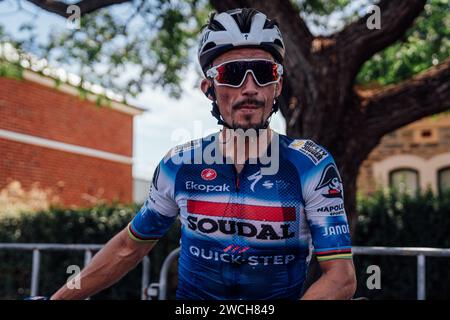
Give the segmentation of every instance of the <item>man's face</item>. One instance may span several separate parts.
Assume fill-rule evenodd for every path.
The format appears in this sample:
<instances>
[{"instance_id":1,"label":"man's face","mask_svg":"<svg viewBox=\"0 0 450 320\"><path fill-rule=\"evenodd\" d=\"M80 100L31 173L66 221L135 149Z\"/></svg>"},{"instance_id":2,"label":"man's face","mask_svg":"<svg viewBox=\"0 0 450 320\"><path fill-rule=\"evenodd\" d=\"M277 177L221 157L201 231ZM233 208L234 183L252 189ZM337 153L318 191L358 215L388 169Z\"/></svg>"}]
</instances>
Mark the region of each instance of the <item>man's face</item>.
<instances>
[{"instance_id":1,"label":"man's face","mask_svg":"<svg viewBox=\"0 0 450 320\"><path fill-rule=\"evenodd\" d=\"M257 129L261 127L269 116L272 109L274 99L281 94L282 84L282 78L278 83L265 86L258 86L251 73L247 73L246 78L241 87L237 88L214 85L217 103L221 114L225 122L234 128L248 129L253 128ZM243 59L259 59L274 60L270 53L261 49L247 48L242 48L229 51L216 58L213 62L213 67L227 61ZM210 86L213 85L212 79L203 79L201 85L201 90L205 93Z\"/></svg>"}]
</instances>

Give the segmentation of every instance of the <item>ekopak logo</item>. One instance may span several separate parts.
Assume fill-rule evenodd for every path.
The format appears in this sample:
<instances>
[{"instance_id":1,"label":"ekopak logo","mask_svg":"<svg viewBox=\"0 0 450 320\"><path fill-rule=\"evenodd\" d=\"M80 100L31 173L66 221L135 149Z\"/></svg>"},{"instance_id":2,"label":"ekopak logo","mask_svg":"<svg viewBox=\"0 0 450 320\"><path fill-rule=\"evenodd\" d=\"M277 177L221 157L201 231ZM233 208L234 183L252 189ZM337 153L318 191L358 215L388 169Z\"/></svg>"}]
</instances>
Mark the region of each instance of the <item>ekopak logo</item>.
<instances>
[{"instance_id":1,"label":"ekopak logo","mask_svg":"<svg viewBox=\"0 0 450 320\"><path fill-rule=\"evenodd\" d=\"M213 169L209 168L202 170L201 175L202 179L209 181L214 180L217 176L217 172Z\"/></svg>"}]
</instances>

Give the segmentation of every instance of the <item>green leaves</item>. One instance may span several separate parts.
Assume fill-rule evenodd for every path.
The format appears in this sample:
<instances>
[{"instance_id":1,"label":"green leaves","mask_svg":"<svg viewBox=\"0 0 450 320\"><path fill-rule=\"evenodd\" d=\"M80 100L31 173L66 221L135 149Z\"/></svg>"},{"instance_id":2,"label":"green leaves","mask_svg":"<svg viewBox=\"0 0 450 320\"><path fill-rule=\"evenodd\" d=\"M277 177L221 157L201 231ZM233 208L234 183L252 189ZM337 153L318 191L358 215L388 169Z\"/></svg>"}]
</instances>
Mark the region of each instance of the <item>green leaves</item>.
<instances>
[{"instance_id":1,"label":"green leaves","mask_svg":"<svg viewBox=\"0 0 450 320\"><path fill-rule=\"evenodd\" d=\"M118 6L112 6L81 17L80 30L63 29L53 31L46 45L38 46L36 42L36 25L32 22L23 23L21 30L26 33L28 38L17 42L25 50L47 58L52 65L60 66L80 76L86 81L99 84L120 94L135 96L142 92L146 86L151 85L165 89L173 97L180 97L183 77L189 64L196 61L197 40L201 26L206 22L208 13L212 10L207 0L156 0L152 1L137 0ZM358 83L366 84L374 82L381 85L398 82L437 64L450 55L450 19L449 0L430 0L421 16L402 41L373 56L369 61L365 63L357 78ZM366 6L378 2L374 0L355 1L345 0L332 1L316 0L293 0L294 5L315 33L328 33L336 31L345 24L364 14ZM0 39L6 38L0 28Z\"/></svg>"},{"instance_id":2,"label":"green leaves","mask_svg":"<svg viewBox=\"0 0 450 320\"><path fill-rule=\"evenodd\" d=\"M109 205L98 205L90 208L70 209L53 207L49 210L0 219L0 242L41 243L79 243L104 244L125 227L129 223L141 206L137 204L124 205L116 203ZM0 250L0 299L21 299L30 295L29 288L31 273L31 252L7 250ZM83 252L69 252L41 251L40 286L39 294L48 295L54 292L68 280L67 266L75 264L83 267ZM141 282L142 267L140 265L112 287L94 295L91 299L140 299ZM151 262L151 282L157 281L162 263L169 253L179 245L180 233L180 224L178 219L166 234L157 244L149 255Z\"/></svg>"},{"instance_id":3,"label":"green leaves","mask_svg":"<svg viewBox=\"0 0 450 320\"><path fill-rule=\"evenodd\" d=\"M10 63L6 61L0 59L0 77L7 77L17 79L22 79L23 77L23 68L19 65Z\"/></svg>"},{"instance_id":4,"label":"green leaves","mask_svg":"<svg viewBox=\"0 0 450 320\"><path fill-rule=\"evenodd\" d=\"M323 1L325 0L301 0L295 2L301 11L310 14L312 13L320 15L328 15L332 13L337 10L341 10L347 6L351 1L349 0Z\"/></svg>"},{"instance_id":5,"label":"green leaves","mask_svg":"<svg viewBox=\"0 0 450 320\"><path fill-rule=\"evenodd\" d=\"M409 78L415 74L419 73L441 62L450 56L450 5L448 0L432 0L425 6L425 10L422 14L416 21L414 26L407 33L403 41L397 43L378 53L365 63L358 75L357 82L363 84L376 83L380 85L385 85L395 83Z\"/></svg>"},{"instance_id":6,"label":"green leaves","mask_svg":"<svg viewBox=\"0 0 450 320\"><path fill-rule=\"evenodd\" d=\"M134 1L132 5L123 5L118 9L111 7L82 17L80 29L53 33L45 51L50 60L69 68L87 81L99 84L120 94L135 96L144 90L144 86L152 84L166 89L171 96L180 98L182 77L183 73L190 62L191 50L195 45L199 29L197 13L202 11L201 7L205 5L205 1L181 1L157 0L159 1Z\"/></svg>"},{"instance_id":7,"label":"green leaves","mask_svg":"<svg viewBox=\"0 0 450 320\"><path fill-rule=\"evenodd\" d=\"M392 191L387 194L380 190L369 198L361 196L358 202L358 221L352 241L355 246L422 247L429 247L448 248L450 244L448 233L450 229L450 221L447 216L450 209L450 193L435 197L431 191L427 190L412 197ZM355 264L358 276L358 296L364 296L373 299L416 299L416 259L412 257L365 256L356 255ZM441 284L449 281L448 269L449 263L448 258L431 258L427 259L427 297L431 299L442 299L450 297L450 290ZM367 276L366 267L374 264L380 266L382 274L382 290L368 290L365 286Z\"/></svg>"},{"instance_id":8,"label":"green leaves","mask_svg":"<svg viewBox=\"0 0 450 320\"><path fill-rule=\"evenodd\" d=\"M366 8L370 5L377 2L376 0L339 0L335 1L317 0L294 0L293 3L299 12L301 16L305 21L313 34L318 35L328 35L337 32L347 24L362 16L366 13Z\"/></svg>"}]
</instances>

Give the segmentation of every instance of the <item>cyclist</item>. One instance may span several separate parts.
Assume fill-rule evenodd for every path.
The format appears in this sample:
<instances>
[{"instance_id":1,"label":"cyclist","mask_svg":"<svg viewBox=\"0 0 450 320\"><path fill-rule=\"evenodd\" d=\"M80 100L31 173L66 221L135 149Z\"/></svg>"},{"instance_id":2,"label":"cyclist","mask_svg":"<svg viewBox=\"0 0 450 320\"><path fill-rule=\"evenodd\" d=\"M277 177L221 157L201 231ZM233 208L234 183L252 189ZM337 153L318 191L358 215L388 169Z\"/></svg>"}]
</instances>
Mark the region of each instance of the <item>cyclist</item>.
<instances>
[{"instance_id":1,"label":"cyclist","mask_svg":"<svg viewBox=\"0 0 450 320\"><path fill-rule=\"evenodd\" d=\"M351 299L356 285L349 231L344 207L342 181L332 156L327 150L310 140L290 138L270 130L269 123L272 114L277 111L283 82L284 41L276 22L270 20L260 11L245 8L211 15L208 24L204 27L198 53L199 61L205 76L200 87L213 104L212 113L224 128L219 132L171 149L156 168L147 200L129 225L106 244L81 273L81 289L71 290L64 286L53 295L51 299L83 299L113 284L138 264L178 217L182 223L177 299ZM312 251L317 255L322 274L306 291L301 292Z\"/></svg>"}]
</instances>

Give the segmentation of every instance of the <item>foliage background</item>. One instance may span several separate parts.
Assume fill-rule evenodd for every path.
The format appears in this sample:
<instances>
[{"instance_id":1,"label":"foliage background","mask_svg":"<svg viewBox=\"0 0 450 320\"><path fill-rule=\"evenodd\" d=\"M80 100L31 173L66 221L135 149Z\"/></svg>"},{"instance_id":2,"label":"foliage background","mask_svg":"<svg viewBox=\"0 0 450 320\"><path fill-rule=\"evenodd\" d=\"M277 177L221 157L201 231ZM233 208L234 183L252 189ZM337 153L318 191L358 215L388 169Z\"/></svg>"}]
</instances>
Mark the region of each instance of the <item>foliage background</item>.
<instances>
[{"instance_id":1,"label":"foliage background","mask_svg":"<svg viewBox=\"0 0 450 320\"><path fill-rule=\"evenodd\" d=\"M13 242L26 243L70 243L103 244L126 226L138 210L140 206L136 204L112 204L74 210L61 208L53 208L32 214L24 213L18 216L7 216L0 219L0 242L9 243ZM30 295L32 253L28 251L0 250L0 299L22 299ZM41 264L39 280L39 295L50 295L62 286L70 275L66 273L67 267L74 264L82 267L84 260L84 252L42 251L41 256ZM138 266L115 285L92 297L92 299L140 299L142 267L140 263ZM158 281L159 269L168 253L178 246L179 232L179 224L175 223L164 239L157 244L150 254L151 268L150 281L154 282ZM171 276L176 276L174 266Z\"/></svg>"},{"instance_id":2,"label":"foliage background","mask_svg":"<svg viewBox=\"0 0 450 320\"><path fill-rule=\"evenodd\" d=\"M387 194L380 191L370 198L360 198L358 202L359 212L358 223L353 240L354 246L425 247L450 248L450 239L449 235L450 225L450 193L434 196L430 190L412 197L391 191ZM357 297L363 296L372 299L416 299L417 291L417 257L381 256L367 256L359 255L354 258L358 281ZM426 257L426 299L450 299L450 273L450 258ZM367 290L366 281L369 276L366 272L368 265L378 265L381 270L381 290Z\"/></svg>"},{"instance_id":3,"label":"foliage background","mask_svg":"<svg viewBox=\"0 0 450 320\"><path fill-rule=\"evenodd\" d=\"M172 0L136 1L120 6L113 6L82 16L79 29L56 28L49 33L46 42L39 41L36 13L20 24L20 33L10 35L0 21L0 42L9 42L24 51L49 61L51 65L62 67L81 76L82 81L89 81L101 85L125 96L134 97L151 88L162 88L172 97L181 98L183 77L189 66L195 65L197 73L201 74L196 58L196 54L200 31L213 7L208 0ZM359 85L375 85L380 86L397 83L440 63L450 56L450 0L428 0L424 10L404 36L392 45L371 57L362 67L356 80ZM293 0L292 2L314 35L328 36L339 31L365 14L369 6L380 2L375 0L339 0L335 1L317 0Z\"/></svg>"}]
</instances>

